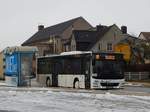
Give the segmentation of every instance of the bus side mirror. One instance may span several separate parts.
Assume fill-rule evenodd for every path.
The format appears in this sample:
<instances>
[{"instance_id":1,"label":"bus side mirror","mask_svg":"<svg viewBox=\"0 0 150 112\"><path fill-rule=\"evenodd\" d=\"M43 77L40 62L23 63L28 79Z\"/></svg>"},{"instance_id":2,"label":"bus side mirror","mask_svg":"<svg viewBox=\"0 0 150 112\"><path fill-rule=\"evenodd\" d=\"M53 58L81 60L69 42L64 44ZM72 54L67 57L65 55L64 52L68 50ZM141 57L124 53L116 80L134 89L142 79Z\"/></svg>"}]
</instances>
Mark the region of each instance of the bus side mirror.
<instances>
[{"instance_id":1,"label":"bus side mirror","mask_svg":"<svg viewBox=\"0 0 150 112\"><path fill-rule=\"evenodd\" d=\"M95 56L92 56L92 65L94 66L96 62L96 60Z\"/></svg>"}]
</instances>

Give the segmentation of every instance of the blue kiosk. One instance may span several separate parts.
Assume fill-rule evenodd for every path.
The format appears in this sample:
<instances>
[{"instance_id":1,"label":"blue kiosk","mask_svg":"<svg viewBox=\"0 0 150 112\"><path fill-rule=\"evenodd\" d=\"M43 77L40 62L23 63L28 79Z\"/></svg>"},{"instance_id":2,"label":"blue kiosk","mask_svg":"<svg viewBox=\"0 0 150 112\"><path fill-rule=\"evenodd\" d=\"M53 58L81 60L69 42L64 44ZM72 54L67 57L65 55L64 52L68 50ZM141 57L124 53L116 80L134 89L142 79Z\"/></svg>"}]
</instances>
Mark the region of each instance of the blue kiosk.
<instances>
[{"instance_id":1,"label":"blue kiosk","mask_svg":"<svg viewBox=\"0 0 150 112\"><path fill-rule=\"evenodd\" d=\"M25 47L20 46L18 47L6 47L8 48L4 49L5 61L4 59L5 65L5 71L4 69L5 75L5 80L7 85L10 86L28 86L30 84L30 80L32 72L32 67L33 55L38 51L36 47L32 47L24 46Z\"/></svg>"}]
</instances>

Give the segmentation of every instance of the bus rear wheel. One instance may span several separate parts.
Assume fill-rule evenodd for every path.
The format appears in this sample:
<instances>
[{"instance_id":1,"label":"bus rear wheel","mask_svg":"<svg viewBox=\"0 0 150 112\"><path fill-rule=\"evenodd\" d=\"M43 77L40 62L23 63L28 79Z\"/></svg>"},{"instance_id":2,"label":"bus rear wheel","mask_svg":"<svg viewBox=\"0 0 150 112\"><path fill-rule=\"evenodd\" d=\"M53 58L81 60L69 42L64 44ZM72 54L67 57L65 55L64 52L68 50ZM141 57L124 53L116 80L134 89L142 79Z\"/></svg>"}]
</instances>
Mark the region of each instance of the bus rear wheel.
<instances>
[{"instance_id":1,"label":"bus rear wheel","mask_svg":"<svg viewBox=\"0 0 150 112\"><path fill-rule=\"evenodd\" d=\"M79 89L80 88L79 85L79 79L77 78L74 79L73 88Z\"/></svg>"},{"instance_id":2,"label":"bus rear wheel","mask_svg":"<svg viewBox=\"0 0 150 112\"><path fill-rule=\"evenodd\" d=\"M50 87L50 82L51 82L49 77L47 77L46 80L46 87Z\"/></svg>"}]
</instances>

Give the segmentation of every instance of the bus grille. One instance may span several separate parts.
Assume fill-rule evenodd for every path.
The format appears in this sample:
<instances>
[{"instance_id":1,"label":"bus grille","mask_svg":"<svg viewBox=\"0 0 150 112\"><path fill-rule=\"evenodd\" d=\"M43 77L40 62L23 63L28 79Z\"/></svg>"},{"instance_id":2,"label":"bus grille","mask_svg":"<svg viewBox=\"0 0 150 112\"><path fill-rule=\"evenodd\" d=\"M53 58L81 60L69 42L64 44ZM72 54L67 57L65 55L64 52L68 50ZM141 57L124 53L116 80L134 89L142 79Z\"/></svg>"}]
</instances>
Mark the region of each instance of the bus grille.
<instances>
[{"instance_id":1,"label":"bus grille","mask_svg":"<svg viewBox=\"0 0 150 112\"><path fill-rule=\"evenodd\" d=\"M118 86L120 84L118 83L101 83L101 86L108 86L109 87L114 86Z\"/></svg>"}]
</instances>

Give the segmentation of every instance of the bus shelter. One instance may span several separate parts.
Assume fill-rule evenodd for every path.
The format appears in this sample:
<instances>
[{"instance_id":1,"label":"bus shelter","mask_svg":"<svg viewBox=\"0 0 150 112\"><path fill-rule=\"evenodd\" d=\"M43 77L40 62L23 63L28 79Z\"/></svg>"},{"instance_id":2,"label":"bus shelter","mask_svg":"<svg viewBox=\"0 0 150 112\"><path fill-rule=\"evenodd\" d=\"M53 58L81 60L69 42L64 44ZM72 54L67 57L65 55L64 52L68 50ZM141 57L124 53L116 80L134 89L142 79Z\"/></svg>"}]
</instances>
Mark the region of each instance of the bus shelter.
<instances>
[{"instance_id":1,"label":"bus shelter","mask_svg":"<svg viewBox=\"0 0 150 112\"><path fill-rule=\"evenodd\" d=\"M33 57L37 51L38 51L36 47L30 47L26 46L22 47L21 46L19 47L8 47L4 50L5 60L5 71L4 69L5 76L5 80L7 85L10 86L27 86L31 84L32 67Z\"/></svg>"}]
</instances>

